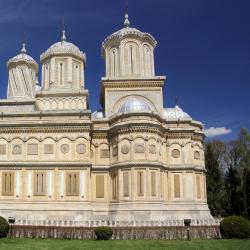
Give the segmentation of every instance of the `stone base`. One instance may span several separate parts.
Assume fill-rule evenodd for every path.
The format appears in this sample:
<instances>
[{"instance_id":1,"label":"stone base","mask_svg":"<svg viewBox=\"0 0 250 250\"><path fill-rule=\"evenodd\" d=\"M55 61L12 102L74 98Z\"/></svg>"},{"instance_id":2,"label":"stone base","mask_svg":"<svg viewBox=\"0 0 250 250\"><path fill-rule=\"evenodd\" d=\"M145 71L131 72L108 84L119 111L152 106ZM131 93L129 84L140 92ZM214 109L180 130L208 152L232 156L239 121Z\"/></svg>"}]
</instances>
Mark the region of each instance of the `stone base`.
<instances>
[{"instance_id":1,"label":"stone base","mask_svg":"<svg viewBox=\"0 0 250 250\"><path fill-rule=\"evenodd\" d=\"M23 237L30 238L50 238L73 239L95 239L95 232L93 227L65 227L43 226L30 226L12 225L9 233L9 237L14 238L19 238ZM187 239L188 230L187 227L181 226L176 227L113 227L113 234L112 239L124 239L122 240L145 239L163 240L172 239ZM220 233L219 226L190 226L189 231L190 239L205 239L220 238Z\"/></svg>"}]
</instances>

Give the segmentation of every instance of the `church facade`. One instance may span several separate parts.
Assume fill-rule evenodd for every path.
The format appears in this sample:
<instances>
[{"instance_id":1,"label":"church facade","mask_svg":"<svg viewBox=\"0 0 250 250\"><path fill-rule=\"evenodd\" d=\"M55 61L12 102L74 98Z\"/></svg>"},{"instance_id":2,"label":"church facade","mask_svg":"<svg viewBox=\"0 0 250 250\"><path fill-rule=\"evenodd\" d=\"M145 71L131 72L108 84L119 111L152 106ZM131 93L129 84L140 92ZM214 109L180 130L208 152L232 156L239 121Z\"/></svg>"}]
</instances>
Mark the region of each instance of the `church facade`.
<instances>
[{"instance_id":1,"label":"church facade","mask_svg":"<svg viewBox=\"0 0 250 250\"><path fill-rule=\"evenodd\" d=\"M106 74L101 80L101 90L100 97L102 110L90 112L88 101L88 91L85 87L84 71L86 66L86 55L75 45L67 41L64 30L60 41L54 44L40 55L41 66L41 87L37 80L38 64L27 52L24 44L20 54L10 59L7 63L9 75L8 82L7 99L0 101L0 216L15 218L17 224L46 225L53 223L57 225L103 225L109 222L113 225L150 225L155 222L162 226L169 222L182 224L183 219L192 219L193 224L205 224L213 220L207 205L206 188L206 173L204 161L204 137L202 123L194 120L178 106L171 108L163 108L163 88L166 76L155 76L154 63L154 50L157 43L153 36L131 27L126 13L123 28L107 37L102 44L102 53L105 63Z\"/></svg>"}]
</instances>

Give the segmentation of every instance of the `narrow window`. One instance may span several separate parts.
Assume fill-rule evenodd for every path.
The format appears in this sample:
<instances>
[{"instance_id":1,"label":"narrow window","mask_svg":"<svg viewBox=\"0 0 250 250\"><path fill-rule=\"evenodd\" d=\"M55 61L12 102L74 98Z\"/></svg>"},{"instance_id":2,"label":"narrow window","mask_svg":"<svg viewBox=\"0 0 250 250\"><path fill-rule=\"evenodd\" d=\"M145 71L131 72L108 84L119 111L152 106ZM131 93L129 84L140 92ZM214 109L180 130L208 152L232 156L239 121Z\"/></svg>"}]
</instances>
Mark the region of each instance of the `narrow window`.
<instances>
[{"instance_id":1,"label":"narrow window","mask_svg":"<svg viewBox=\"0 0 250 250\"><path fill-rule=\"evenodd\" d=\"M196 175L196 180L197 194L197 199L201 199L201 176L200 175Z\"/></svg>"},{"instance_id":2,"label":"narrow window","mask_svg":"<svg viewBox=\"0 0 250 250\"><path fill-rule=\"evenodd\" d=\"M115 176L114 174L112 179L113 193L113 199L116 200L117 199L118 191L118 177L116 173Z\"/></svg>"},{"instance_id":3,"label":"narrow window","mask_svg":"<svg viewBox=\"0 0 250 250\"><path fill-rule=\"evenodd\" d=\"M45 195L46 195L46 173L35 173L34 176L34 195L40 196Z\"/></svg>"},{"instance_id":4,"label":"narrow window","mask_svg":"<svg viewBox=\"0 0 250 250\"><path fill-rule=\"evenodd\" d=\"M69 196L78 196L79 194L79 173L75 172L76 173L67 173L66 176L66 195Z\"/></svg>"},{"instance_id":5,"label":"narrow window","mask_svg":"<svg viewBox=\"0 0 250 250\"><path fill-rule=\"evenodd\" d=\"M156 196L156 172L151 172L151 194L152 196Z\"/></svg>"},{"instance_id":6,"label":"narrow window","mask_svg":"<svg viewBox=\"0 0 250 250\"><path fill-rule=\"evenodd\" d=\"M176 198L180 198L180 175L174 175L174 197Z\"/></svg>"},{"instance_id":7,"label":"narrow window","mask_svg":"<svg viewBox=\"0 0 250 250\"><path fill-rule=\"evenodd\" d=\"M125 197L129 197L129 174L128 172L124 172L123 175L123 196Z\"/></svg>"},{"instance_id":8,"label":"narrow window","mask_svg":"<svg viewBox=\"0 0 250 250\"><path fill-rule=\"evenodd\" d=\"M143 177L143 172L138 172L137 175L137 192L138 196L143 196L144 194L144 190L143 186L144 188Z\"/></svg>"},{"instance_id":9,"label":"narrow window","mask_svg":"<svg viewBox=\"0 0 250 250\"><path fill-rule=\"evenodd\" d=\"M63 63L60 63L60 85L63 85Z\"/></svg>"},{"instance_id":10,"label":"narrow window","mask_svg":"<svg viewBox=\"0 0 250 250\"><path fill-rule=\"evenodd\" d=\"M14 173L10 172L3 172L2 177L2 195L5 196L10 196L14 195Z\"/></svg>"},{"instance_id":11,"label":"narrow window","mask_svg":"<svg viewBox=\"0 0 250 250\"><path fill-rule=\"evenodd\" d=\"M104 198L104 175L97 175L96 178L96 198Z\"/></svg>"},{"instance_id":12,"label":"narrow window","mask_svg":"<svg viewBox=\"0 0 250 250\"><path fill-rule=\"evenodd\" d=\"M130 46L130 61L131 65L130 72L132 75L134 71L133 66L133 46Z\"/></svg>"}]
</instances>

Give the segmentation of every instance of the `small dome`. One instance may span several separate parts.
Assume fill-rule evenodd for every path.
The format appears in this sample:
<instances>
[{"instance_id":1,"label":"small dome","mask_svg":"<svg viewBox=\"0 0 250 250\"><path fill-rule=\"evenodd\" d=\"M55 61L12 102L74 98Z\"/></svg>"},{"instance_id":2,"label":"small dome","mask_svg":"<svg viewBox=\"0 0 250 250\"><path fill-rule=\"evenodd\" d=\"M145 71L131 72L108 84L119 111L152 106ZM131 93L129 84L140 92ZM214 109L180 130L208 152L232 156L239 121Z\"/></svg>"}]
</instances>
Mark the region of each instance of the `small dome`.
<instances>
[{"instance_id":1,"label":"small dome","mask_svg":"<svg viewBox=\"0 0 250 250\"><path fill-rule=\"evenodd\" d=\"M38 71L38 65L36 61L30 56L27 53L25 46L26 46L25 43L23 43L21 51L21 53L8 60L7 65L8 68L12 66L15 66L16 64L23 63L30 65L32 67L37 71Z\"/></svg>"},{"instance_id":2,"label":"small dome","mask_svg":"<svg viewBox=\"0 0 250 250\"><path fill-rule=\"evenodd\" d=\"M145 101L135 98L130 98L119 108L118 113L128 112L139 111L152 111L152 109Z\"/></svg>"},{"instance_id":3,"label":"small dome","mask_svg":"<svg viewBox=\"0 0 250 250\"><path fill-rule=\"evenodd\" d=\"M99 110L92 113L92 119L100 119L104 118L104 114L102 110Z\"/></svg>"},{"instance_id":4,"label":"small dome","mask_svg":"<svg viewBox=\"0 0 250 250\"><path fill-rule=\"evenodd\" d=\"M126 12L124 24L125 27L117 31L110 35L104 40L102 44L102 48L106 48L111 40L115 40L120 41L127 36L131 36L131 35L139 37L141 39L148 39L149 41L152 45L154 48L157 44L157 43L154 37L150 34L146 32L142 32L136 28L130 27L130 23L128 19L128 15Z\"/></svg>"},{"instance_id":5,"label":"small dome","mask_svg":"<svg viewBox=\"0 0 250 250\"><path fill-rule=\"evenodd\" d=\"M163 112L163 118L166 119L191 119L191 117L185 112L177 105L176 104L175 108L165 108Z\"/></svg>"},{"instance_id":6,"label":"small dome","mask_svg":"<svg viewBox=\"0 0 250 250\"><path fill-rule=\"evenodd\" d=\"M85 64L86 60L86 56L77 46L72 43L66 41L65 31L63 31L61 41L56 43L55 43L48 48L45 52L41 54L40 59L42 61L43 61L49 57L57 55L71 55L78 58L79 59L84 61Z\"/></svg>"}]
</instances>

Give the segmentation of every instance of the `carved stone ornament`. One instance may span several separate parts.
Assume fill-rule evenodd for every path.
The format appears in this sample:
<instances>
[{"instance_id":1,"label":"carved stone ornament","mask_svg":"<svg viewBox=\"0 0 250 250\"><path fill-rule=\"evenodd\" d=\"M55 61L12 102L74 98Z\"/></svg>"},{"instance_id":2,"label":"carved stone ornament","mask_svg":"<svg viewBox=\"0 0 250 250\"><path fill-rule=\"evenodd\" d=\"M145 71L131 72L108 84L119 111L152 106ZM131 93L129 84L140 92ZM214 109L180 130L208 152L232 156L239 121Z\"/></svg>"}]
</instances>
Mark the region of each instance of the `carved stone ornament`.
<instances>
[{"instance_id":1,"label":"carved stone ornament","mask_svg":"<svg viewBox=\"0 0 250 250\"><path fill-rule=\"evenodd\" d=\"M44 154L53 154L54 152L54 145L52 144L44 144Z\"/></svg>"},{"instance_id":2,"label":"carved stone ornament","mask_svg":"<svg viewBox=\"0 0 250 250\"><path fill-rule=\"evenodd\" d=\"M130 150L130 148L128 144L126 144L121 147L121 152L124 154L128 154Z\"/></svg>"},{"instance_id":3,"label":"carved stone ornament","mask_svg":"<svg viewBox=\"0 0 250 250\"><path fill-rule=\"evenodd\" d=\"M200 152L199 151L195 151L194 154L194 159L199 160L200 158Z\"/></svg>"},{"instance_id":4,"label":"carved stone ornament","mask_svg":"<svg viewBox=\"0 0 250 250\"><path fill-rule=\"evenodd\" d=\"M30 155L38 155L38 144L36 143L30 143L32 144L28 144L27 147L27 154Z\"/></svg>"},{"instance_id":5,"label":"carved stone ornament","mask_svg":"<svg viewBox=\"0 0 250 250\"><path fill-rule=\"evenodd\" d=\"M172 152L172 157L175 158L179 158L180 156L180 151L178 149L174 149Z\"/></svg>"},{"instance_id":6,"label":"carved stone ornament","mask_svg":"<svg viewBox=\"0 0 250 250\"><path fill-rule=\"evenodd\" d=\"M69 152L69 145L67 144L62 144L60 148L62 153L65 154Z\"/></svg>"},{"instance_id":7,"label":"carved stone ornament","mask_svg":"<svg viewBox=\"0 0 250 250\"><path fill-rule=\"evenodd\" d=\"M110 154L109 149L101 149L100 156L100 158L109 158L110 156Z\"/></svg>"},{"instance_id":8,"label":"carved stone ornament","mask_svg":"<svg viewBox=\"0 0 250 250\"><path fill-rule=\"evenodd\" d=\"M149 153L152 154L156 154L156 145L151 144L150 146L149 144Z\"/></svg>"},{"instance_id":9,"label":"carved stone ornament","mask_svg":"<svg viewBox=\"0 0 250 250\"><path fill-rule=\"evenodd\" d=\"M5 155L6 153L6 145L4 144L0 144L0 155Z\"/></svg>"},{"instance_id":10,"label":"carved stone ornament","mask_svg":"<svg viewBox=\"0 0 250 250\"><path fill-rule=\"evenodd\" d=\"M144 144L142 143L136 143L135 146L135 153L144 153Z\"/></svg>"},{"instance_id":11,"label":"carved stone ornament","mask_svg":"<svg viewBox=\"0 0 250 250\"><path fill-rule=\"evenodd\" d=\"M78 154L84 154L86 151L86 145L84 144L78 144L76 150Z\"/></svg>"},{"instance_id":12,"label":"carved stone ornament","mask_svg":"<svg viewBox=\"0 0 250 250\"><path fill-rule=\"evenodd\" d=\"M12 148L12 154L17 155L23 154L22 153L22 145L20 144L14 144Z\"/></svg>"}]
</instances>

